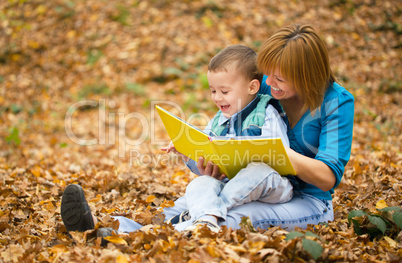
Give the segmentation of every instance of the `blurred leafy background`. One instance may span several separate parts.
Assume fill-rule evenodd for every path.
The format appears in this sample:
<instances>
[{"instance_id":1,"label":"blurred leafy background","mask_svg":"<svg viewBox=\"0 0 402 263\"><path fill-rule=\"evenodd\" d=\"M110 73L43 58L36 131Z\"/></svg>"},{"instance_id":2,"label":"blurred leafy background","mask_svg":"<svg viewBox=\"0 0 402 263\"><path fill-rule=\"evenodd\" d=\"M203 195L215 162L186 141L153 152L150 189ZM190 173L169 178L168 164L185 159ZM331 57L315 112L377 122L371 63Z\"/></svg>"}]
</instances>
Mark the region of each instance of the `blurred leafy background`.
<instances>
[{"instance_id":1,"label":"blurred leafy background","mask_svg":"<svg viewBox=\"0 0 402 263\"><path fill-rule=\"evenodd\" d=\"M164 129L151 111L152 101L171 101L179 104L187 116L195 112L211 116L215 110L209 98L206 70L210 57L229 44L245 44L257 50L262 42L280 27L293 23L311 23L328 46L332 67L340 82L355 96L356 105L353 148L343 181L334 196L336 220L326 226L317 226L311 230L325 240L321 258L331 261L393 261L401 258L401 232L374 239L356 235L347 219L350 211L354 210L377 214L386 206L401 206L402 177L401 172L401 48L402 18L400 1L350 0L267 1L257 0L221 1L207 0L183 1L91 0L5 0L0 3L0 138L0 173L1 177L0 248L2 261L16 261L23 255L34 261L65 261L83 259L94 261L107 258L115 260L142 260L148 258L150 248L155 247L151 255L165 262L177 258L181 260L241 260L294 259L309 260L310 256L297 247L297 242L276 239L270 243L265 238L268 234L280 236L282 230L266 232L252 242L246 232L238 232L238 236L250 241L225 239L237 256L215 238L187 240L169 228L174 243L168 246L159 245L160 233L137 244L132 243L135 237L127 238L129 245L124 248L111 246L102 256L97 247L90 246L91 253L80 255L79 251L88 249L84 244L74 245L62 226L58 207L63 189L68 183L80 183L87 191L93 211L100 217L116 211L148 224L156 211L151 208L173 200L182 194L192 175L180 164L172 167L161 161L161 153L158 149L167 139ZM71 141L66 132L65 116L76 102L92 100L97 105L81 107L73 112L72 129L76 137L106 141L90 146L80 145ZM142 114L148 122L147 126L135 118L126 121L124 128L118 120L133 112ZM121 133L134 140L144 133L147 139L140 145L126 145ZM182 241L190 242L189 249L182 253L173 253ZM130 150L154 161L130 157ZM248 248L253 245L259 248L248 252L234 246ZM194 124L205 125L205 119L198 118ZM100 112L104 112L106 118L100 119Z\"/></svg>"}]
</instances>

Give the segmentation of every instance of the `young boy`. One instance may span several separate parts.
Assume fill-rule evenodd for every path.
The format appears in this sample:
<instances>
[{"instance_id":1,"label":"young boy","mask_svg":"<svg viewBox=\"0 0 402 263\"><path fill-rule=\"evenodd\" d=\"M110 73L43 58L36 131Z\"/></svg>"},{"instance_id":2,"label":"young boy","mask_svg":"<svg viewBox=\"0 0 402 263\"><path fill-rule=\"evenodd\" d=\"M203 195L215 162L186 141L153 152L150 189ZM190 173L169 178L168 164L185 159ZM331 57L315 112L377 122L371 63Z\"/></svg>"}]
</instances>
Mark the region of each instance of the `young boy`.
<instances>
[{"instance_id":1,"label":"young boy","mask_svg":"<svg viewBox=\"0 0 402 263\"><path fill-rule=\"evenodd\" d=\"M211 59L207 75L212 99L219 109L213 119L209 122L204 131L212 136L251 136L280 137L285 146L290 146L286 133L286 127L278 112L272 104L270 95L258 95L262 78L262 74L258 72L256 61L257 54L250 48L240 45L233 45L224 49ZM293 189L291 183L267 165L262 163L252 163L248 165L256 170L254 176L240 172L230 181L223 175L218 174L218 167L210 162L205 168L202 159L196 162L177 152L172 143L161 149L167 152L172 152L182 155L183 159L192 172L198 175L208 174L212 176L201 176L196 178L187 186L186 193L184 197L187 210L171 219L171 223L180 223L191 217L191 221L176 225L177 230L193 230L199 225L205 224L214 232L219 232L218 222L226 220L226 214L229 209L253 201L259 201L267 203L283 203L292 199Z\"/></svg>"}]
</instances>

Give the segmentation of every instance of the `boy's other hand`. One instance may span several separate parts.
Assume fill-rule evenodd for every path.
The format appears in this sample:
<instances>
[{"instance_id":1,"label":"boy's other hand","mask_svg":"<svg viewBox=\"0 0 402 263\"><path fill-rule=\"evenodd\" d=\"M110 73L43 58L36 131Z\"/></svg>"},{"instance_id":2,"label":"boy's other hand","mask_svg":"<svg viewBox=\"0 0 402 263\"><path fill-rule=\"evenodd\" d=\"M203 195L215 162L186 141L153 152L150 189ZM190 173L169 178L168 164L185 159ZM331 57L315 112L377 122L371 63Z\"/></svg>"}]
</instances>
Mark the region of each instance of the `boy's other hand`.
<instances>
[{"instance_id":1,"label":"boy's other hand","mask_svg":"<svg viewBox=\"0 0 402 263\"><path fill-rule=\"evenodd\" d=\"M179 153L175 148L172 142L170 142L168 146L164 147L161 148L162 151L166 151L167 153L171 152L175 153Z\"/></svg>"},{"instance_id":2,"label":"boy's other hand","mask_svg":"<svg viewBox=\"0 0 402 263\"><path fill-rule=\"evenodd\" d=\"M160 150L167 152L165 153L169 153L171 152L180 156L181 156L184 161L187 162L191 159L188 157L176 150L172 142L170 142L168 146L164 147L163 146Z\"/></svg>"},{"instance_id":3,"label":"boy's other hand","mask_svg":"<svg viewBox=\"0 0 402 263\"><path fill-rule=\"evenodd\" d=\"M219 167L212 162L210 161L205 164L207 165L204 165L204 158L202 157L201 156L198 160L197 165L198 171L199 169L200 174L210 176L218 180L222 180L227 177L226 176L225 174L221 174L219 171Z\"/></svg>"}]
</instances>

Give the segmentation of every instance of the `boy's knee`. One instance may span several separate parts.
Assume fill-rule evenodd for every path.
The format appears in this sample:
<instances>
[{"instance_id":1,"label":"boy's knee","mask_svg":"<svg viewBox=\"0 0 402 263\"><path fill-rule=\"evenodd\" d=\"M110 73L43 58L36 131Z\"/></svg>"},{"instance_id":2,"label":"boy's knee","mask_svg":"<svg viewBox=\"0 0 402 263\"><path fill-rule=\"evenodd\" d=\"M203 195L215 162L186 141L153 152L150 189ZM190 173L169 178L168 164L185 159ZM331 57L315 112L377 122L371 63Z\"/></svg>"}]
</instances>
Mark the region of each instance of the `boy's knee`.
<instances>
[{"instance_id":1,"label":"boy's knee","mask_svg":"<svg viewBox=\"0 0 402 263\"><path fill-rule=\"evenodd\" d=\"M211 176L205 175L201 175L203 176L199 176L192 180L190 183L191 184L198 183L196 184L201 183L215 181L219 181Z\"/></svg>"},{"instance_id":2,"label":"boy's knee","mask_svg":"<svg viewBox=\"0 0 402 263\"><path fill-rule=\"evenodd\" d=\"M275 172L276 172L273 168L268 165L268 164L260 162L251 162L253 163L249 163L247 167L249 169L258 170L270 173Z\"/></svg>"},{"instance_id":3,"label":"boy's knee","mask_svg":"<svg viewBox=\"0 0 402 263\"><path fill-rule=\"evenodd\" d=\"M201 176L197 177L190 182L187 187L187 190L192 188L193 187L197 187L197 188L204 185L210 186L216 184L220 184L221 182L213 177L204 175L205 176Z\"/></svg>"},{"instance_id":4,"label":"boy's knee","mask_svg":"<svg viewBox=\"0 0 402 263\"><path fill-rule=\"evenodd\" d=\"M257 162L253 162L249 164L248 165L248 166L240 171L238 174L239 175L249 176L254 175L268 176L272 174L276 174L280 175L275 170L268 165L264 163Z\"/></svg>"}]
</instances>

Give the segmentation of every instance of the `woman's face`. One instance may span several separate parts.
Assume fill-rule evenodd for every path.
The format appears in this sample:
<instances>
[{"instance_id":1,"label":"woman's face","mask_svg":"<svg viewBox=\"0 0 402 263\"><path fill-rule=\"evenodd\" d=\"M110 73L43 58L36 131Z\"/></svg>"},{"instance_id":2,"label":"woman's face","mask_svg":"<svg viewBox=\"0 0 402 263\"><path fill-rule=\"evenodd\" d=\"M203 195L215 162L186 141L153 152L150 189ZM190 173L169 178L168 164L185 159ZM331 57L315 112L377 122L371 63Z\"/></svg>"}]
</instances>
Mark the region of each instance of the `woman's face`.
<instances>
[{"instance_id":1,"label":"woman's face","mask_svg":"<svg viewBox=\"0 0 402 263\"><path fill-rule=\"evenodd\" d=\"M269 74L266 80L266 84L270 86L271 86L271 94L275 99L280 100L292 99L296 98L298 95L294 87L293 83L290 82L286 80L279 74L279 70L275 70L273 73Z\"/></svg>"}]
</instances>

